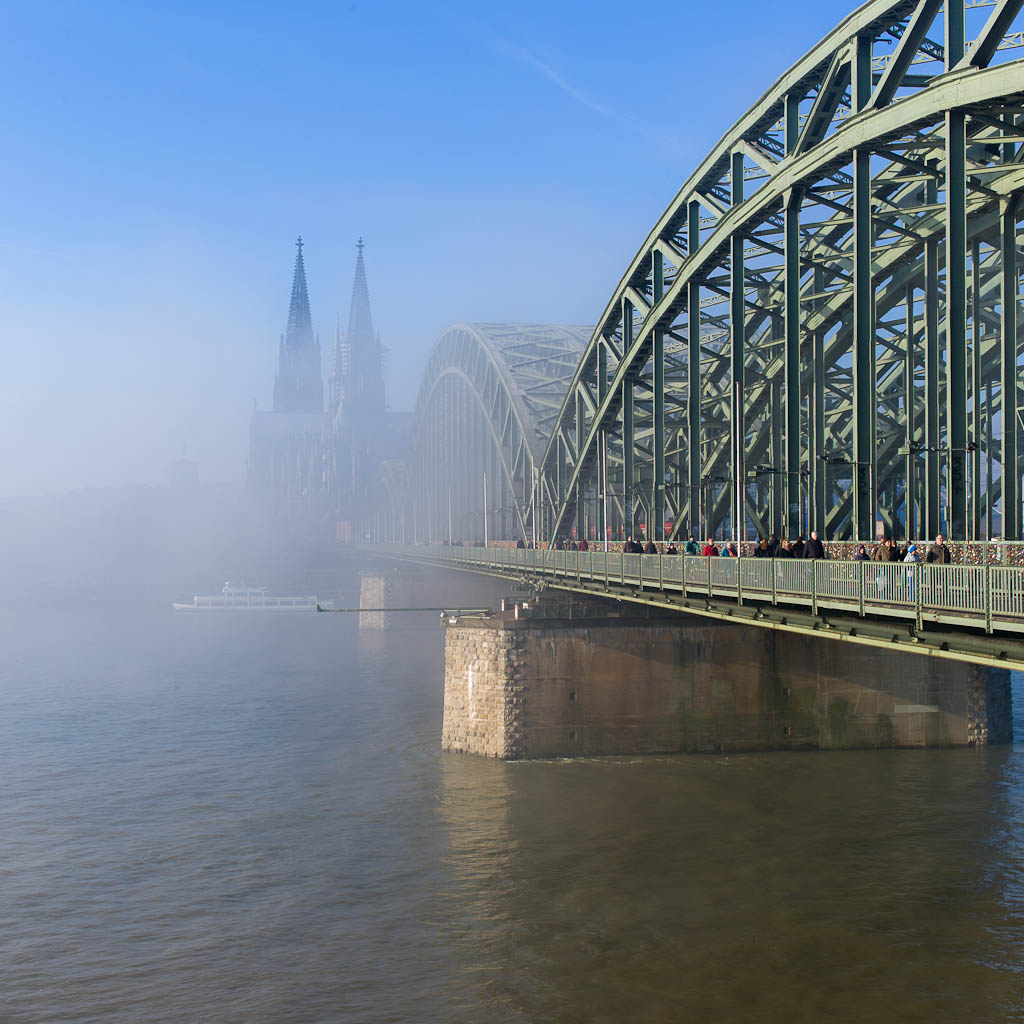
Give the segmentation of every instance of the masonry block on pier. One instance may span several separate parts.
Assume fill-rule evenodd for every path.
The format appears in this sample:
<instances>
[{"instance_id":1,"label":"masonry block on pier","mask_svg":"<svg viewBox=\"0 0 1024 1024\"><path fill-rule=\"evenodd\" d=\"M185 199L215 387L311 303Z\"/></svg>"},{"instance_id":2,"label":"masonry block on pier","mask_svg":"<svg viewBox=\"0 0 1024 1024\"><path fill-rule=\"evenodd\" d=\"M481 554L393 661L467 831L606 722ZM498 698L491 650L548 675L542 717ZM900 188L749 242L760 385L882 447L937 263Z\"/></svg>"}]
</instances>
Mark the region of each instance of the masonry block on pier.
<instances>
[{"instance_id":1,"label":"masonry block on pier","mask_svg":"<svg viewBox=\"0 0 1024 1024\"><path fill-rule=\"evenodd\" d=\"M446 668L442 748L506 759L555 756L705 751L955 746L1005 742L1011 738L1009 672L936 658L883 651L868 647L748 626L686 618L515 619L509 614L460 620L446 629Z\"/></svg>"},{"instance_id":2,"label":"masonry block on pier","mask_svg":"<svg viewBox=\"0 0 1024 1024\"><path fill-rule=\"evenodd\" d=\"M396 573L392 571L383 571L373 570L360 572L360 592L359 607L373 610L359 613L359 628L365 630L385 630L391 626L393 615L380 609L396 608Z\"/></svg>"},{"instance_id":3,"label":"masonry block on pier","mask_svg":"<svg viewBox=\"0 0 1024 1024\"><path fill-rule=\"evenodd\" d=\"M412 566L404 566L360 571L360 596L359 607L372 610L359 613L359 625L362 630L387 630L397 625L404 613L396 610L456 608L460 607L497 608L507 584L485 577L468 577L462 573L433 568L419 569Z\"/></svg>"}]
</instances>

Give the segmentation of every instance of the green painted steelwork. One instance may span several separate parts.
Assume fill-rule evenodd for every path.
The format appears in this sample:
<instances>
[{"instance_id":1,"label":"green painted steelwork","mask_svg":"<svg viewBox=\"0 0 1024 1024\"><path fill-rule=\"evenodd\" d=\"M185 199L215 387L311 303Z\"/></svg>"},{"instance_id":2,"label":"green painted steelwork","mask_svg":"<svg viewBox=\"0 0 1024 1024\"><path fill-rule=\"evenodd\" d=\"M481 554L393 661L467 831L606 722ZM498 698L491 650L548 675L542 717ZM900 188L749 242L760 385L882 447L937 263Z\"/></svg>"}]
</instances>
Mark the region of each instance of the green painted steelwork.
<instances>
[{"instance_id":1,"label":"green painted steelwork","mask_svg":"<svg viewBox=\"0 0 1024 1024\"><path fill-rule=\"evenodd\" d=\"M876 1L863 5L783 75L723 138L689 178L634 257L593 332L537 466L546 508L544 540L599 521L578 510L607 503L611 536L635 532L642 513L651 535L714 534L744 537L818 529L828 538L874 538L877 527L898 537L918 527L963 538L993 533L1020 538L1018 256L1016 197L1024 188L1024 63L1006 58L1024 39L1020 0L998 0L992 7L935 0Z\"/></svg>"},{"instance_id":2,"label":"green painted steelwork","mask_svg":"<svg viewBox=\"0 0 1024 1024\"><path fill-rule=\"evenodd\" d=\"M571 341L558 348L557 329L455 326L438 341L421 388L407 500L416 500L416 537L492 536L542 541L569 535L616 539L643 530L648 537L795 535L816 529L829 540L946 531L956 538L1022 537L1019 247L1019 196L1024 189L1024 62L1010 59L1024 42L1024 0L873 0L857 10L783 75L727 133L690 176L633 258L591 334L571 328Z\"/></svg>"}]
</instances>

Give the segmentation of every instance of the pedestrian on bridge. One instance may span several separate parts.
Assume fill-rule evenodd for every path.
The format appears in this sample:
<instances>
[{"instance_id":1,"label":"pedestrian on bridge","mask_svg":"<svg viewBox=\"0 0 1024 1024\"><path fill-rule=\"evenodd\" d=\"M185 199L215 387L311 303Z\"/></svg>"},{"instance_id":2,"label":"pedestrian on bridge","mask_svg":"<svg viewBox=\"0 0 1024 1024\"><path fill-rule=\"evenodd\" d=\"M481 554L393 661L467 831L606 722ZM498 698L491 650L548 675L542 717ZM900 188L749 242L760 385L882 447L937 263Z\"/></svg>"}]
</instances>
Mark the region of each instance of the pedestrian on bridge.
<instances>
[{"instance_id":1,"label":"pedestrian on bridge","mask_svg":"<svg viewBox=\"0 0 1024 1024\"><path fill-rule=\"evenodd\" d=\"M944 538L942 534L938 534L935 539L934 543L930 546L925 558L926 563L931 564L951 564L951 553L949 548L944 543Z\"/></svg>"},{"instance_id":2,"label":"pedestrian on bridge","mask_svg":"<svg viewBox=\"0 0 1024 1024\"><path fill-rule=\"evenodd\" d=\"M648 555L653 554L657 554L658 552L657 548L653 541L649 540L645 544L643 548L643 553Z\"/></svg>"},{"instance_id":3,"label":"pedestrian on bridge","mask_svg":"<svg viewBox=\"0 0 1024 1024\"><path fill-rule=\"evenodd\" d=\"M708 537L701 554L706 557L710 557L717 556L719 552L712 537Z\"/></svg>"},{"instance_id":4,"label":"pedestrian on bridge","mask_svg":"<svg viewBox=\"0 0 1024 1024\"><path fill-rule=\"evenodd\" d=\"M701 555L701 550L693 535L690 535L684 549L684 555Z\"/></svg>"},{"instance_id":5,"label":"pedestrian on bridge","mask_svg":"<svg viewBox=\"0 0 1024 1024\"><path fill-rule=\"evenodd\" d=\"M578 544L578 550L582 552L587 552L589 549L589 543L586 537L581 537Z\"/></svg>"},{"instance_id":6,"label":"pedestrian on bridge","mask_svg":"<svg viewBox=\"0 0 1024 1024\"><path fill-rule=\"evenodd\" d=\"M739 554L734 542L730 541L725 545L724 545L721 554L726 557L739 557Z\"/></svg>"},{"instance_id":7,"label":"pedestrian on bridge","mask_svg":"<svg viewBox=\"0 0 1024 1024\"><path fill-rule=\"evenodd\" d=\"M876 546L874 553L873 560L877 562L888 562L894 560L894 551L892 543L888 537L883 537Z\"/></svg>"},{"instance_id":8,"label":"pedestrian on bridge","mask_svg":"<svg viewBox=\"0 0 1024 1024\"><path fill-rule=\"evenodd\" d=\"M788 539L783 538L780 542L776 558L794 558L792 548Z\"/></svg>"},{"instance_id":9,"label":"pedestrian on bridge","mask_svg":"<svg viewBox=\"0 0 1024 1024\"><path fill-rule=\"evenodd\" d=\"M858 545L854 554L853 559L855 561L867 561L868 559L865 545L863 543Z\"/></svg>"},{"instance_id":10,"label":"pedestrian on bridge","mask_svg":"<svg viewBox=\"0 0 1024 1024\"><path fill-rule=\"evenodd\" d=\"M802 535L798 535L797 539L791 546L791 553L793 558L802 558L805 546L805 542Z\"/></svg>"},{"instance_id":11,"label":"pedestrian on bridge","mask_svg":"<svg viewBox=\"0 0 1024 1024\"><path fill-rule=\"evenodd\" d=\"M809 538L803 547L803 558L808 559L823 559L826 557L824 547L819 538L817 531L812 530Z\"/></svg>"}]
</instances>

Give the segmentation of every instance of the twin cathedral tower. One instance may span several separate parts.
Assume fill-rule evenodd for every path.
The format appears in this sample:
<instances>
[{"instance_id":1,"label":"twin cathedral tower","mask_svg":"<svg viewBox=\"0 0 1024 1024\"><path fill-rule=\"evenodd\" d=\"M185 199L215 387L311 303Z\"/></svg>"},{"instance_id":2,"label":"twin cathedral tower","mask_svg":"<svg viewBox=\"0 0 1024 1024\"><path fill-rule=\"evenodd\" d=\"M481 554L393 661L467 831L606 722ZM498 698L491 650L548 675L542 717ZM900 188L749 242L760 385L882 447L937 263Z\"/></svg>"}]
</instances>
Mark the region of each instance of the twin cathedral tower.
<instances>
[{"instance_id":1,"label":"twin cathedral tower","mask_svg":"<svg viewBox=\"0 0 1024 1024\"><path fill-rule=\"evenodd\" d=\"M384 459L402 454L406 417L388 412L386 405L381 340L373 330L362 238L358 243L347 330L336 327L332 370L328 379L326 405L320 340L313 330L303 254L303 241L298 238L287 326L280 340L272 411L254 410L251 423L248 480L251 492L280 514L334 524L339 539L351 540L351 523L358 520L376 484L378 467Z\"/></svg>"}]
</instances>

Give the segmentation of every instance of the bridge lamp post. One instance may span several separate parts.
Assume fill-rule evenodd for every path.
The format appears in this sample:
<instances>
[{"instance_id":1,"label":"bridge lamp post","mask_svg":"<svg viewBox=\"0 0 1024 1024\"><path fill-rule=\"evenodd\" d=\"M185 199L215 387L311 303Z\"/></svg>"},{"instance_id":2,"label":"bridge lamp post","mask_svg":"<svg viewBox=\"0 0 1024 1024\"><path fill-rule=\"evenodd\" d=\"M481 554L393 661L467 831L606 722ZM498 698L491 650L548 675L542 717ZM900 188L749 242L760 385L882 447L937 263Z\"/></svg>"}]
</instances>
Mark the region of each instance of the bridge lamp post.
<instances>
[{"instance_id":1,"label":"bridge lamp post","mask_svg":"<svg viewBox=\"0 0 1024 1024\"><path fill-rule=\"evenodd\" d=\"M704 489L703 484L712 478L702 478L700 484L695 488L690 483L684 482L685 477L677 472L666 480L666 488L675 488L677 503L675 530L677 537L679 533L678 525L682 518L682 497L685 490L689 507L689 518L687 535L692 534L696 537L702 532L700 519L702 493Z\"/></svg>"},{"instance_id":2,"label":"bridge lamp post","mask_svg":"<svg viewBox=\"0 0 1024 1024\"><path fill-rule=\"evenodd\" d=\"M607 554L609 529L608 514L608 496L607 492L608 486L607 445L607 432L602 430L600 435L601 453L601 469L602 525L604 550Z\"/></svg>"},{"instance_id":3,"label":"bridge lamp post","mask_svg":"<svg viewBox=\"0 0 1024 1024\"><path fill-rule=\"evenodd\" d=\"M538 471L536 466L532 466L531 513L533 544L533 548L537 550L537 539L538 535L537 531L538 487Z\"/></svg>"},{"instance_id":4,"label":"bridge lamp post","mask_svg":"<svg viewBox=\"0 0 1024 1024\"><path fill-rule=\"evenodd\" d=\"M928 449L922 442L912 440L897 449L897 454L905 458L905 530L908 540L914 537L918 527L915 511L916 493L911 494L911 486L916 476L914 462L914 457Z\"/></svg>"},{"instance_id":5,"label":"bridge lamp post","mask_svg":"<svg viewBox=\"0 0 1024 1024\"><path fill-rule=\"evenodd\" d=\"M631 513L631 519L628 525L629 532L636 538L637 533L636 517L638 512L643 513L646 495L646 485L641 479L633 483L631 499L629 505ZM654 539L650 535L652 523L646 522L648 536L644 539ZM649 514L644 518L650 518Z\"/></svg>"},{"instance_id":6,"label":"bridge lamp post","mask_svg":"<svg viewBox=\"0 0 1024 1024\"><path fill-rule=\"evenodd\" d=\"M711 484L729 484L733 478L728 476L714 475L709 475L701 478L701 485L705 501L704 516L703 515L704 526L708 536L714 537L714 525L712 521L711 494Z\"/></svg>"},{"instance_id":7,"label":"bridge lamp post","mask_svg":"<svg viewBox=\"0 0 1024 1024\"><path fill-rule=\"evenodd\" d=\"M947 468L946 485L946 499L944 506L946 521L946 533L949 534L952 523L952 498L951 493L953 454L970 454L978 450L978 442L971 441L964 447L952 447L944 445L936 445L930 446L916 441L898 449L898 454L907 456L908 470L912 457L919 453L932 452L946 455ZM958 539L966 541L966 536ZM966 489L966 473L965 475L965 491ZM908 538L910 534L908 525Z\"/></svg>"},{"instance_id":8,"label":"bridge lamp post","mask_svg":"<svg viewBox=\"0 0 1024 1024\"><path fill-rule=\"evenodd\" d=\"M775 476L782 477L789 476L790 472L778 468L772 465L757 465L747 472L747 476L749 480L754 481L764 476ZM781 528L778 522L774 522L772 533L778 528L782 534L785 534L785 529ZM779 518L778 513L778 509L774 509L776 521ZM774 489L773 491L773 505L774 503Z\"/></svg>"},{"instance_id":9,"label":"bridge lamp post","mask_svg":"<svg viewBox=\"0 0 1024 1024\"><path fill-rule=\"evenodd\" d=\"M700 497L699 489L695 498L693 494L694 488L678 479L673 484L676 488L678 508L674 527L676 536L681 536L678 526L682 518L681 514L682 508L682 491L686 491L689 510L688 534L697 535L700 531L700 525L699 521L700 511L699 507Z\"/></svg>"},{"instance_id":10,"label":"bridge lamp post","mask_svg":"<svg viewBox=\"0 0 1024 1024\"><path fill-rule=\"evenodd\" d=\"M874 469L872 461L861 461L850 459L844 456L825 453L816 457L825 465L848 466L855 468L868 467L868 488L872 503L871 512L873 521L877 522L877 497L875 493L873 473ZM851 487L857 487L856 473L851 480ZM872 538L864 538L854 537L854 541L870 541Z\"/></svg>"}]
</instances>

